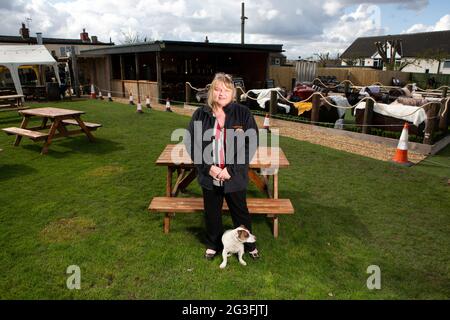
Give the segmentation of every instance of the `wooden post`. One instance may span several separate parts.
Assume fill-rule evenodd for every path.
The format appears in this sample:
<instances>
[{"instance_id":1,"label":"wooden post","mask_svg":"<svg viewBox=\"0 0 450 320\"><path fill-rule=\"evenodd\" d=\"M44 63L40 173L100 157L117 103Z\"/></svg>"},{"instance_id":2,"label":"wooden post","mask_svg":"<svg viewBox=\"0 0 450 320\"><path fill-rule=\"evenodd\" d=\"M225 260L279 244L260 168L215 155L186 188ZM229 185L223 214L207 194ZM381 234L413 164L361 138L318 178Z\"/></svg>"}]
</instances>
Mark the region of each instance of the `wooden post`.
<instances>
[{"instance_id":1,"label":"wooden post","mask_svg":"<svg viewBox=\"0 0 450 320\"><path fill-rule=\"evenodd\" d=\"M124 70L123 57L124 56L120 55L120 74L122 87L122 91L123 97L125 97L125 93L124 76Z\"/></svg>"},{"instance_id":2,"label":"wooden post","mask_svg":"<svg viewBox=\"0 0 450 320\"><path fill-rule=\"evenodd\" d=\"M374 101L370 99L368 99L367 101L366 99L366 104L364 114L364 118L363 122L362 133L366 133L366 134L370 133L370 127L369 127L372 123Z\"/></svg>"},{"instance_id":3,"label":"wooden post","mask_svg":"<svg viewBox=\"0 0 450 320\"><path fill-rule=\"evenodd\" d=\"M443 131L446 135L448 131L448 124L449 126L448 119L449 112L448 108L450 108L450 106L448 102L447 105L447 110L445 110L446 104L444 99L442 103L441 101L439 112L440 117L439 120L439 130Z\"/></svg>"},{"instance_id":4,"label":"wooden post","mask_svg":"<svg viewBox=\"0 0 450 320\"><path fill-rule=\"evenodd\" d=\"M112 71L112 67L111 56L109 55L107 55L105 59L106 59L106 63L105 61L106 67L106 78L107 82L106 85L106 89L109 91L107 92L111 92L111 87Z\"/></svg>"},{"instance_id":5,"label":"wooden post","mask_svg":"<svg viewBox=\"0 0 450 320\"><path fill-rule=\"evenodd\" d=\"M346 81L344 84L344 92L347 97L347 93L348 94L350 90L350 86L349 82Z\"/></svg>"},{"instance_id":6,"label":"wooden post","mask_svg":"<svg viewBox=\"0 0 450 320\"><path fill-rule=\"evenodd\" d=\"M320 106L321 99L319 95L317 94L316 94L312 96L312 104L311 121L313 125L316 125L317 122L319 122Z\"/></svg>"},{"instance_id":7,"label":"wooden post","mask_svg":"<svg viewBox=\"0 0 450 320\"><path fill-rule=\"evenodd\" d=\"M160 53L158 50L156 53L156 62L157 80L158 92L157 103L159 103L162 98L162 86L161 67L161 58Z\"/></svg>"},{"instance_id":8,"label":"wooden post","mask_svg":"<svg viewBox=\"0 0 450 320\"><path fill-rule=\"evenodd\" d=\"M135 53L135 61L136 77L137 91L137 95L138 103L140 103L141 102L140 97L140 92L139 83L140 77L139 66L138 55L139 54Z\"/></svg>"},{"instance_id":9,"label":"wooden post","mask_svg":"<svg viewBox=\"0 0 450 320\"><path fill-rule=\"evenodd\" d=\"M272 92L271 90L270 107L270 114L273 115L277 113L277 101L278 95L276 91L274 89Z\"/></svg>"},{"instance_id":10,"label":"wooden post","mask_svg":"<svg viewBox=\"0 0 450 320\"><path fill-rule=\"evenodd\" d=\"M189 104L190 103L191 89L190 85L186 82L185 85L185 100L186 104Z\"/></svg>"},{"instance_id":11,"label":"wooden post","mask_svg":"<svg viewBox=\"0 0 450 320\"><path fill-rule=\"evenodd\" d=\"M71 60L73 76L73 86L74 92L77 98L80 98L80 89L79 78L77 62L75 47L76 46L71 46Z\"/></svg>"},{"instance_id":12,"label":"wooden post","mask_svg":"<svg viewBox=\"0 0 450 320\"><path fill-rule=\"evenodd\" d=\"M93 85L96 87L98 87L97 79L96 75L97 67L96 69L97 62L97 58L93 58L95 59L92 59L90 65L92 66L88 69L90 69L90 72L91 84L95 84ZM95 90L96 89L94 87L94 92Z\"/></svg>"},{"instance_id":13,"label":"wooden post","mask_svg":"<svg viewBox=\"0 0 450 320\"><path fill-rule=\"evenodd\" d=\"M450 111L448 110L450 107L450 101L448 102L447 103L447 109L445 113L440 116L442 117L441 119L444 123L440 124L442 123L440 121L439 127L441 128L442 125L442 131L443 129L445 134L447 134L448 130L448 127L450 123ZM444 99L447 97L448 87L449 86L447 86L443 88L442 97ZM442 113L445 109L445 100L442 104ZM445 129L444 127L445 125Z\"/></svg>"},{"instance_id":14,"label":"wooden post","mask_svg":"<svg viewBox=\"0 0 450 320\"><path fill-rule=\"evenodd\" d=\"M425 126L425 132L423 142L425 144L432 144L433 140L433 135L435 128L436 119L437 113L440 108L440 104L438 103L433 103L433 104L426 106L425 109L427 116L427 118Z\"/></svg>"}]
</instances>

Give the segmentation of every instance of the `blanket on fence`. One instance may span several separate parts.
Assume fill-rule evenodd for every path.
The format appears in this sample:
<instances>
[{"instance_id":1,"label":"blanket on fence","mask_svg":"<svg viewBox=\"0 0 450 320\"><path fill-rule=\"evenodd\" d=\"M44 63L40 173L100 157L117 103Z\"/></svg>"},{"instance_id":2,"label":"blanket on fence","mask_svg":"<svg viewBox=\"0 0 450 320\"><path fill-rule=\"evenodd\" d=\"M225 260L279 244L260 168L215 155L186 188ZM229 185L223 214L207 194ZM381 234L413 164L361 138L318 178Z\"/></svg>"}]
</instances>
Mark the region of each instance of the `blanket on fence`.
<instances>
[{"instance_id":1,"label":"blanket on fence","mask_svg":"<svg viewBox=\"0 0 450 320\"><path fill-rule=\"evenodd\" d=\"M411 122L416 126L418 126L427 119L426 113L423 108L412 106L404 105L394 101L392 104L375 103L373 111L380 114L391 117ZM355 116L357 109L365 109L366 102L364 101L357 104L354 111Z\"/></svg>"}]
</instances>

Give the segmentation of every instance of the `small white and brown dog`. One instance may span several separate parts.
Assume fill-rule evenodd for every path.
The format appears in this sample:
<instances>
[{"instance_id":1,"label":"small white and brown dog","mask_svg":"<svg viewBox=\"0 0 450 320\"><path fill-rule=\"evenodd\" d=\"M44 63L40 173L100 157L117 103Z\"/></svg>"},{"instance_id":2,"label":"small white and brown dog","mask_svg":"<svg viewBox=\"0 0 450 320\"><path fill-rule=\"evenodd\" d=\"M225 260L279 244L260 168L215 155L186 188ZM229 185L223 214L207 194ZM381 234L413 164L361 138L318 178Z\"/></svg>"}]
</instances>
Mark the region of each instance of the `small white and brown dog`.
<instances>
[{"instance_id":1,"label":"small white and brown dog","mask_svg":"<svg viewBox=\"0 0 450 320\"><path fill-rule=\"evenodd\" d=\"M223 261L220 265L221 269L225 268L227 264L227 259L232 253L237 253L240 264L245 266L246 262L242 258L244 254L244 243L252 243L256 242L256 237L251 234L249 230L245 228L246 227L242 225L237 228L225 231L222 237L223 249L222 255Z\"/></svg>"}]
</instances>

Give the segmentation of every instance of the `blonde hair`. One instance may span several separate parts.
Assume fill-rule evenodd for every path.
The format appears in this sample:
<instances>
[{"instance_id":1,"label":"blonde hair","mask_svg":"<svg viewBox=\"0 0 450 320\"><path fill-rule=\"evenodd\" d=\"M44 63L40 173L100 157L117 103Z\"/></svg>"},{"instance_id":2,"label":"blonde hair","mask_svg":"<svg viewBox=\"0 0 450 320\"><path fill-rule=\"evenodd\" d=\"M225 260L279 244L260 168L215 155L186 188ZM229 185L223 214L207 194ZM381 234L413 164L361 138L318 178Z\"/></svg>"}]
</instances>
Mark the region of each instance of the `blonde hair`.
<instances>
[{"instance_id":1,"label":"blonde hair","mask_svg":"<svg viewBox=\"0 0 450 320\"><path fill-rule=\"evenodd\" d=\"M231 101L235 100L236 90L232 78L230 75L223 73L216 73L214 78L208 90L208 97L207 102L209 107L214 111L217 109L217 106L213 99L213 92L215 88L219 83L223 83L226 88L231 90L232 92L231 97Z\"/></svg>"}]
</instances>

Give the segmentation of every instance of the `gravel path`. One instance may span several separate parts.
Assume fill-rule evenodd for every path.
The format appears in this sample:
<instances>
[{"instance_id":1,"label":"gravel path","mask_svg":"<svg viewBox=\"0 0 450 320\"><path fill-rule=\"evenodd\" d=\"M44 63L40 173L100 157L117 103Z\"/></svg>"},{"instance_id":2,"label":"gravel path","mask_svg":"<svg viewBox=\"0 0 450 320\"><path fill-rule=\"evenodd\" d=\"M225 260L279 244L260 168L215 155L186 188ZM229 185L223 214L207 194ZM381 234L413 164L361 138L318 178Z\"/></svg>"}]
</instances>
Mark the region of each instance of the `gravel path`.
<instances>
[{"instance_id":1,"label":"gravel path","mask_svg":"<svg viewBox=\"0 0 450 320\"><path fill-rule=\"evenodd\" d=\"M395 154L396 148L373 142L365 141L344 136L340 136L329 133L315 131L312 125L270 118L270 124L271 128L278 128L280 131L280 135L292 138L298 140L305 141L343 151L368 157L384 161L390 161ZM416 164L426 158L426 156L416 152L408 151L408 160ZM175 113L185 115L190 117L195 109L191 108L171 107ZM165 111L165 104L151 105L154 110ZM259 128L263 127L264 117L259 116L255 116ZM114 98L114 101L128 104L128 99ZM146 110L145 105L143 105L144 113Z\"/></svg>"}]
</instances>

